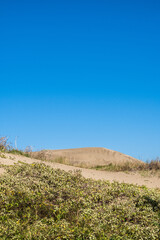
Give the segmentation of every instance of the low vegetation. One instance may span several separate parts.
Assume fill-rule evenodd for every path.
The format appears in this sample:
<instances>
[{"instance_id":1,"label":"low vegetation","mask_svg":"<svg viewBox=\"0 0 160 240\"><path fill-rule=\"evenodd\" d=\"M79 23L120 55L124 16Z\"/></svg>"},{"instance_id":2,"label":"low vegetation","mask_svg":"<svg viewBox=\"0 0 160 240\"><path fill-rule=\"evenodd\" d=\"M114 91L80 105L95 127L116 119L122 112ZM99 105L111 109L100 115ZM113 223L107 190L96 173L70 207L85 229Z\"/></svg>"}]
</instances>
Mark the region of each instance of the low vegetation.
<instances>
[{"instance_id":1,"label":"low vegetation","mask_svg":"<svg viewBox=\"0 0 160 240\"><path fill-rule=\"evenodd\" d=\"M137 164L128 162L129 163L119 164L110 164L103 166L98 166L94 167L95 169L111 171L132 171L153 170L153 171L160 170L160 159L158 158L154 160L149 161L151 162L145 163L141 163Z\"/></svg>"},{"instance_id":2,"label":"low vegetation","mask_svg":"<svg viewBox=\"0 0 160 240\"><path fill-rule=\"evenodd\" d=\"M159 158L156 159L146 163L140 164L128 163L120 164L114 165L116 164L110 164L103 166L98 166L91 168L94 169L104 171L121 172L119 171L126 172L137 172L141 174L143 176L147 177L152 176L156 176L160 177L160 162Z\"/></svg>"},{"instance_id":3,"label":"low vegetation","mask_svg":"<svg viewBox=\"0 0 160 240\"><path fill-rule=\"evenodd\" d=\"M6 137L0 137L0 151L5 151L9 150L10 146L8 143L8 138Z\"/></svg>"},{"instance_id":4,"label":"low vegetation","mask_svg":"<svg viewBox=\"0 0 160 240\"><path fill-rule=\"evenodd\" d=\"M70 173L57 169L53 169L43 164L33 164L31 165L22 163L11 166L4 166L7 172L6 174L0 177L0 239L23 239L27 240L46 239L65 239L92 240L96 239L107 240L117 240L121 239L126 240L132 239L143 240L160 239L160 190L150 190L145 187L140 187L128 184L110 183L107 181L97 181L83 178L79 172Z\"/></svg>"},{"instance_id":5,"label":"low vegetation","mask_svg":"<svg viewBox=\"0 0 160 240\"><path fill-rule=\"evenodd\" d=\"M2 153L10 153L14 154L21 155L28 157L29 157L30 147L27 147L24 151L17 149L13 148L11 144L12 143L8 143L8 139L5 135L5 137L0 137L0 148L1 156L3 156Z\"/></svg>"}]
</instances>

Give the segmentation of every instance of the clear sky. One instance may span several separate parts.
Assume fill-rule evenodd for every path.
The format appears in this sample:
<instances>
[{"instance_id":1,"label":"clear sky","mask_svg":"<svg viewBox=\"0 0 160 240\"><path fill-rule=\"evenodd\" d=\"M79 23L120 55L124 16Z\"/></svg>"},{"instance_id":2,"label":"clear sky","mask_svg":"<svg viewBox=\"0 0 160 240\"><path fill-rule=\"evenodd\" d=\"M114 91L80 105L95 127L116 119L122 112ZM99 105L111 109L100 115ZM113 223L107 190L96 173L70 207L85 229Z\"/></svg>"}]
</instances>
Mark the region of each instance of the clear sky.
<instances>
[{"instance_id":1,"label":"clear sky","mask_svg":"<svg viewBox=\"0 0 160 240\"><path fill-rule=\"evenodd\" d=\"M28 145L32 146L33 150L48 149L58 149L82 147L104 147L121 152L145 160L155 158L160 155L160 0L134 0L128 1L110 0L63 0L22 0L0 0L0 136L8 136L13 144L16 136L18 147L23 149Z\"/></svg>"}]
</instances>

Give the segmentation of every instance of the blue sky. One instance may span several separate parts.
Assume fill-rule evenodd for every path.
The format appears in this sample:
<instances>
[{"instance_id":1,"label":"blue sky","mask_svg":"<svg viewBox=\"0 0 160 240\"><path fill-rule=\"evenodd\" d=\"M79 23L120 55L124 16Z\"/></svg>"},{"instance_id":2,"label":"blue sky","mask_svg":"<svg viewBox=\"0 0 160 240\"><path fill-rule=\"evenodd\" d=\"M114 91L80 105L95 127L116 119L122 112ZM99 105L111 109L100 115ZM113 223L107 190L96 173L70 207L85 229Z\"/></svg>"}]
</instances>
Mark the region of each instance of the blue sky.
<instances>
[{"instance_id":1,"label":"blue sky","mask_svg":"<svg viewBox=\"0 0 160 240\"><path fill-rule=\"evenodd\" d=\"M18 137L17 143L19 148L23 149L30 144L34 150L45 149L57 149L83 147L104 147L122 152L143 160L155 158L160 155L160 43L160 2L155 0L145 1L120 1L116 0L110 1L98 0L86 1L53 1L49 0L5 1L0 0L0 123L0 136L8 136L13 144L16 136Z\"/></svg>"}]
</instances>

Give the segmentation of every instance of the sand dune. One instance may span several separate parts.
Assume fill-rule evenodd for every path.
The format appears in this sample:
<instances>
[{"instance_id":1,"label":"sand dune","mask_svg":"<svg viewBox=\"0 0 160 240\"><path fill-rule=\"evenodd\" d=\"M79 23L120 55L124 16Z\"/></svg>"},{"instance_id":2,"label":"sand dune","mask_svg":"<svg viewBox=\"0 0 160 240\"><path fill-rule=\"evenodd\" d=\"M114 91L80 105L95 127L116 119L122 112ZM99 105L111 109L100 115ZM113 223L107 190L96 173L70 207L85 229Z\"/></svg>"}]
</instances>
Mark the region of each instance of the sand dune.
<instances>
[{"instance_id":1,"label":"sand dune","mask_svg":"<svg viewBox=\"0 0 160 240\"><path fill-rule=\"evenodd\" d=\"M53 150L44 150L37 152L32 152L31 156L38 159L53 160L53 161L57 159L63 158L63 163L66 163L74 166L93 167L98 166L96 165L103 166L111 163L114 164L120 164L128 162L133 163L142 163L141 161L132 157L116 151L110 150L105 148L95 147L92 147L88 148L79 148L73 149Z\"/></svg>"},{"instance_id":2,"label":"sand dune","mask_svg":"<svg viewBox=\"0 0 160 240\"><path fill-rule=\"evenodd\" d=\"M73 171L80 170L82 174L85 178L91 178L97 180L108 180L112 182L115 181L129 183L131 184L144 185L150 188L160 188L160 178L157 176L144 177L139 174L140 173L132 172L128 173L122 172L113 172L101 171L90 169L81 168L62 164L57 163L53 162L49 162L35 159L26 157L20 155L16 155L10 154L5 153L5 158L0 156L0 166L1 164L0 172L0 176L5 173L5 168L4 170L3 165L8 165L21 164L21 162L22 162L30 164L37 162L35 163L42 163L47 165L53 168L56 168L67 171Z\"/></svg>"}]
</instances>

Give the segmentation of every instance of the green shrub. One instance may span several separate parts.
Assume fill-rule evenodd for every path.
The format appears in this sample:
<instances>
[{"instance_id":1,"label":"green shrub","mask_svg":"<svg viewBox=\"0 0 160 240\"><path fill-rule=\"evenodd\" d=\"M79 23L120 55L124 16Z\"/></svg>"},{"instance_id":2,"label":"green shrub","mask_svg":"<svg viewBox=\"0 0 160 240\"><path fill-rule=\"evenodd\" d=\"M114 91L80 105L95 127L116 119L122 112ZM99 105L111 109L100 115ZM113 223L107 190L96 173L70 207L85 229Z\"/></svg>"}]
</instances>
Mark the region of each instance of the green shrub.
<instances>
[{"instance_id":1,"label":"green shrub","mask_svg":"<svg viewBox=\"0 0 160 240\"><path fill-rule=\"evenodd\" d=\"M160 239L160 190L150 190L145 187L140 187L128 184L110 183L107 181L97 181L83 178L79 172L70 173L58 169L54 169L42 164L22 164L6 167L7 173L0 178L0 239L49 239L66 239L87 240L100 239L105 240L125 239L123 240L135 239L139 240Z\"/></svg>"},{"instance_id":2,"label":"green shrub","mask_svg":"<svg viewBox=\"0 0 160 240\"><path fill-rule=\"evenodd\" d=\"M25 151L14 149L14 148L10 150L9 149L8 153L17 154L15 155L20 155L28 157L30 157L29 153L23 152Z\"/></svg>"}]
</instances>

